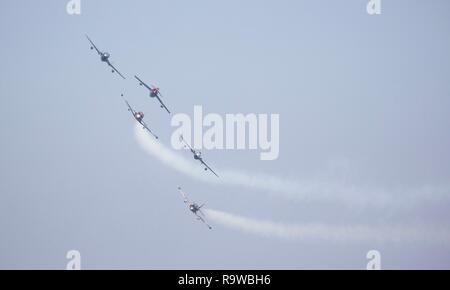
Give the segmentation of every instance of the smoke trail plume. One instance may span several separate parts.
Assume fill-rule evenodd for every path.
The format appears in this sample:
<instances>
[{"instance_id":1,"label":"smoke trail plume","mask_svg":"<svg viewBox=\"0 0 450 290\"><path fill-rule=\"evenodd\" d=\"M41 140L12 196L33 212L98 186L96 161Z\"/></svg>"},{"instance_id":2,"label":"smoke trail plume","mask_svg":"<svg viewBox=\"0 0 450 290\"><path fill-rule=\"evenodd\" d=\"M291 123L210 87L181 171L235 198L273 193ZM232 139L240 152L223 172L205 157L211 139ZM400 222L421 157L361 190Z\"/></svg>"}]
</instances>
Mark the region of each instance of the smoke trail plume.
<instances>
[{"instance_id":1,"label":"smoke trail plume","mask_svg":"<svg viewBox=\"0 0 450 290\"><path fill-rule=\"evenodd\" d=\"M240 231L267 237L277 238L286 240L315 241L320 240L330 242L344 243L353 242L391 242L395 243L416 242L438 243L447 244L450 242L450 233L444 229L437 230L433 230L429 228L420 228L400 226L379 227L361 226L337 226L321 224L286 224L269 221L259 220L211 209L205 209L204 211L208 219L215 223Z\"/></svg>"},{"instance_id":2,"label":"smoke trail plume","mask_svg":"<svg viewBox=\"0 0 450 290\"><path fill-rule=\"evenodd\" d=\"M449 199L449 192L447 188L442 189L434 188L426 188L391 191L378 190L357 187L353 185L340 182L324 181L309 181L291 180L269 175L249 173L244 171L236 170L230 170L214 168L216 172L221 176L217 178L209 172L205 172L200 164L187 156L184 152L177 152L168 147L164 146L160 141L156 140L148 134L138 125L135 126L135 136L138 143L147 153L158 159L166 165L184 174L207 183L242 187L270 192L277 196L305 201L333 202L334 201L343 202L348 206L358 205L393 206L409 206L419 204L424 201L429 201L440 200L444 198ZM404 191L409 193L405 196Z\"/></svg>"}]
</instances>

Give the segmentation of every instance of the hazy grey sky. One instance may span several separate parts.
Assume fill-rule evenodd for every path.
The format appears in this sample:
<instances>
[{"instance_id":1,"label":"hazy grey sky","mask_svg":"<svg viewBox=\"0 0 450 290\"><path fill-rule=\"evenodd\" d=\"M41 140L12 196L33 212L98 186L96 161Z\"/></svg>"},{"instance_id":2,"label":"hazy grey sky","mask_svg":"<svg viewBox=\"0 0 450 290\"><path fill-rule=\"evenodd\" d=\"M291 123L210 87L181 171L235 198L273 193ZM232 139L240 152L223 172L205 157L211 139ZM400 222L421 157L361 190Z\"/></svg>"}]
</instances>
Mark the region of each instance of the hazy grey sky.
<instances>
[{"instance_id":1,"label":"hazy grey sky","mask_svg":"<svg viewBox=\"0 0 450 290\"><path fill-rule=\"evenodd\" d=\"M365 268L367 250L376 249L381 252L383 268L450 268L450 246L434 242L433 234L428 240L396 243L365 240L335 243L332 239L288 240L244 232L213 223L214 229L210 232L188 212L176 189L179 184L196 200L206 203L209 208L250 218L289 224L319 223L329 226L363 225L370 228L391 227L449 229L450 167L450 55L450 2L446 0L382 1L382 15L371 16L366 13L367 0L329 1L208 1L204 0L178 1L82 1L82 15L69 16L66 12L66 1L18 1L0 2L1 67L0 72L0 268L65 268L67 251L74 249L81 251L83 268L274 268L278 269L331 268ZM170 118L131 77L135 74L160 86L170 109L192 115L194 105L202 105L205 113L280 113L280 157L274 161L260 161L258 151L214 150L204 152L205 158L220 173L220 169L237 169L256 175L272 176L304 185L314 185L305 198L291 199L256 188L204 182L177 171L145 152L136 140L133 120L119 95L124 91L133 105L146 113L146 121L160 136L166 146L172 133ZM84 34L88 34L99 48L110 52L113 63L127 77L126 81L111 73L89 46ZM349 192L365 202L386 194L396 201L375 205L348 201ZM189 152L174 152L188 158Z\"/></svg>"}]
</instances>

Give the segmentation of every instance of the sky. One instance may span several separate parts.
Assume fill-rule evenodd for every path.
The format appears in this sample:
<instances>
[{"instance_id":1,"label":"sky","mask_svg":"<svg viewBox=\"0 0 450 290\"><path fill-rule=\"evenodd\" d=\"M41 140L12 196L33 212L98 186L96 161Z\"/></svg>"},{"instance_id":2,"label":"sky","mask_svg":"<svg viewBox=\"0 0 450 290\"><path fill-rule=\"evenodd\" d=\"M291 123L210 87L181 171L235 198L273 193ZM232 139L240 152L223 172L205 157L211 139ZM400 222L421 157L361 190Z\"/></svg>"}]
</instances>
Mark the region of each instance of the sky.
<instances>
[{"instance_id":1,"label":"sky","mask_svg":"<svg viewBox=\"0 0 450 290\"><path fill-rule=\"evenodd\" d=\"M379 250L383 269L450 269L450 152L450 82L450 34L449 1L384 1L380 16L366 13L366 0L333 1L255 0L127 1L81 0L81 15L68 15L65 1L8 0L0 3L1 64L0 69L0 269L66 269L68 250L79 250L83 269L366 269L368 250ZM188 152L172 150L169 139L176 128L171 125L171 118L132 77L136 75L160 87L170 111L193 116L194 105L202 105L204 114L280 114L280 152L277 160L261 161L258 150L204 150L203 157L223 178L219 182L202 170ZM194 219L176 189L180 185L192 200L205 204L212 231ZM119 94L123 93L135 108L146 112L145 121L160 137L157 143L138 129ZM113 63L126 79L112 73L91 48L84 34L88 34L99 49L109 51Z\"/></svg>"}]
</instances>

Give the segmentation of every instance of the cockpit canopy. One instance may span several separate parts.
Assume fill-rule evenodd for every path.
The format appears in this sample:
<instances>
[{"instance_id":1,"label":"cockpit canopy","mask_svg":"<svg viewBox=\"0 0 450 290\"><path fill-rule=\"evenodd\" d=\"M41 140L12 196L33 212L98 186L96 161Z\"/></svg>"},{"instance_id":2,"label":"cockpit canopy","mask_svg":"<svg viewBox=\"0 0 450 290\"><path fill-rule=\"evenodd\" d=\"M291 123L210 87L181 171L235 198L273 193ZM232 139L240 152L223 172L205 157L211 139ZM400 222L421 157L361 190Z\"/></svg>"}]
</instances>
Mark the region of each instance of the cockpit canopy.
<instances>
[{"instance_id":1,"label":"cockpit canopy","mask_svg":"<svg viewBox=\"0 0 450 290\"><path fill-rule=\"evenodd\" d=\"M135 115L136 118L141 119L144 117L144 113L142 112L136 112Z\"/></svg>"}]
</instances>

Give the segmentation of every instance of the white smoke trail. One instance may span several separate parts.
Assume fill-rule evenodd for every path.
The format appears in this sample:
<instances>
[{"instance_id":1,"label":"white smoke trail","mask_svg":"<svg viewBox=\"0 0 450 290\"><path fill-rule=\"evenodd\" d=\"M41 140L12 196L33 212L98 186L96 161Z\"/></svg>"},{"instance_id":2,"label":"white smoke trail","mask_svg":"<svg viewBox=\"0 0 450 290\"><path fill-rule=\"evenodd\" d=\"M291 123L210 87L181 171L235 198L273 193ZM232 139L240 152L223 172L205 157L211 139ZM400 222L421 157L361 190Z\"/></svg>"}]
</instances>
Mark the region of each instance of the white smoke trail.
<instances>
[{"instance_id":1,"label":"white smoke trail","mask_svg":"<svg viewBox=\"0 0 450 290\"><path fill-rule=\"evenodd\" d=\"M197 162L190 158L184 157L183 155L188 156L186 152L177 152L165 146L158 140L156 140L138 125L135 126L135 137L141 147L149 154L155 157L168 166L193 178L209 183L236 186L266 191L270 192L279 196L306 201L326 201L330 202L337 201L343 202L348 206L356 205L397 206L410 206L428 200L432 201L450 197L448 189L426 188L416 189L413 191L407 189L408 195L404 194L403 190L393 191L374 190L369 188L361 188L344 183L327 181L295 181L268 175L250 173L237 170L216 170L220 178L215 177L211 172L204 172L203 167Z\"/></svg>"},{"instance_id":2,"label":"white smoke trail","mask_svg":"<svg viewBox=\"0 0 450 290\"><path fill-rule=\"evenodd\" d=\"M433 230L429 228L410 228L403 226L376 227L364 226L337 226L321 224L288 224L259 220L210 209L205 209L204 211L208 219L216 223L221 224L227 227L245 232L262 236L282 239L286 240L305 241L315 241L320 240L330 242L344 243L361 242L379 242L383 243L387 242L400 243L419 242L434 243L448 245L450 241L450 233L446 230L441 229Z\"/></svg>"},{"instance_id":3,"label":"white smoke trail","mask_svg":"<svg viewBox=\"0 0 450 290\"><path fill-rule=\"evenodd\" d=\"M138 123L135 127L135 135L136 139L141 147L149 154L155 157L168 166L191 177L207 182L214 183L219 182L219 179L211 173L205 173L203 169L197 162L192 159L188 159L182 156L181 153L176 153L171 149L163 145L161 141L157 140L151 136L144 130L142 130L142 125L141 127Z\"/></svg>"}]
</instances>

